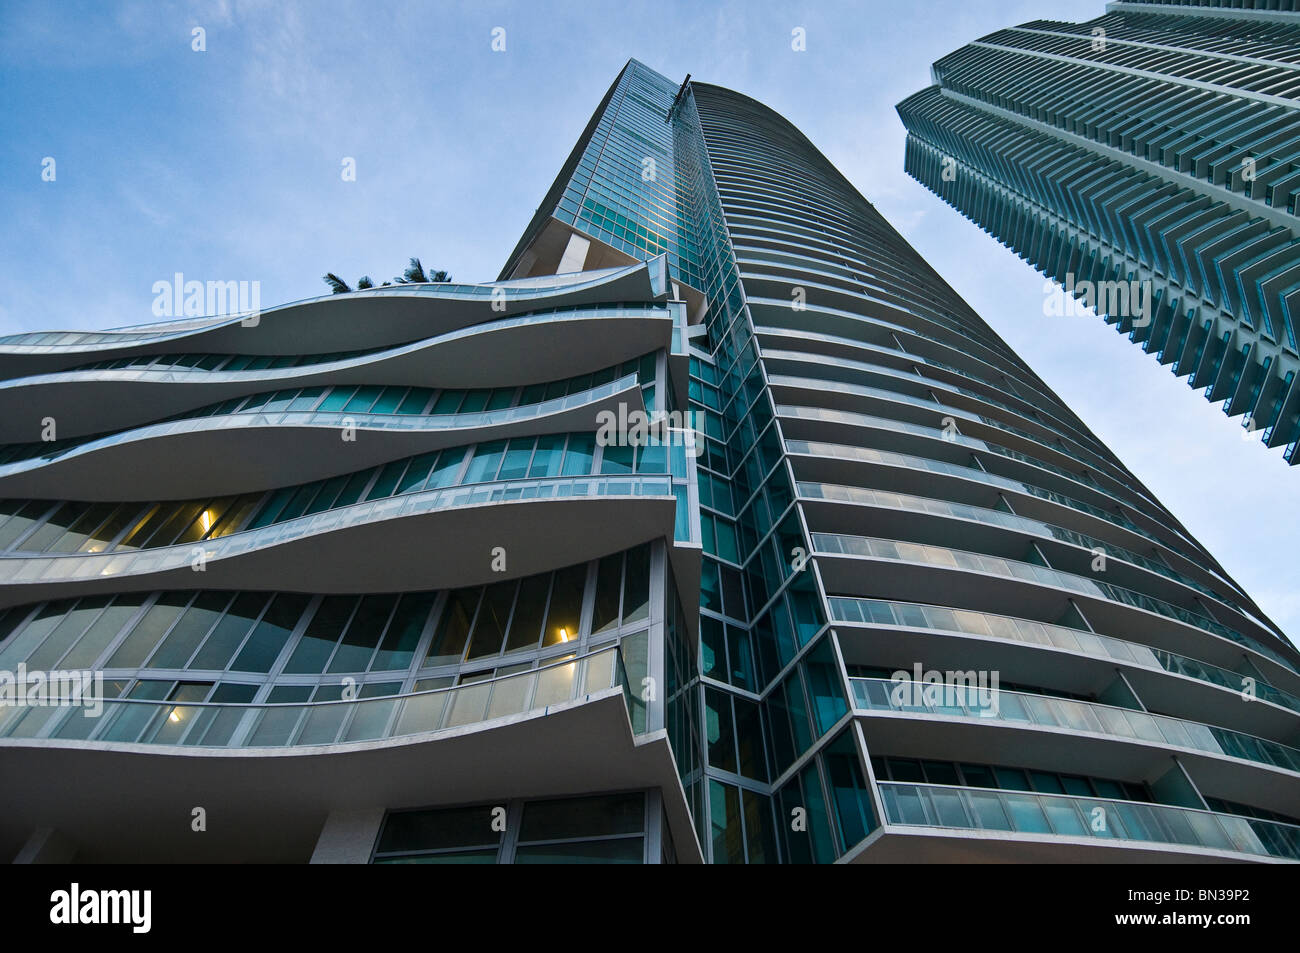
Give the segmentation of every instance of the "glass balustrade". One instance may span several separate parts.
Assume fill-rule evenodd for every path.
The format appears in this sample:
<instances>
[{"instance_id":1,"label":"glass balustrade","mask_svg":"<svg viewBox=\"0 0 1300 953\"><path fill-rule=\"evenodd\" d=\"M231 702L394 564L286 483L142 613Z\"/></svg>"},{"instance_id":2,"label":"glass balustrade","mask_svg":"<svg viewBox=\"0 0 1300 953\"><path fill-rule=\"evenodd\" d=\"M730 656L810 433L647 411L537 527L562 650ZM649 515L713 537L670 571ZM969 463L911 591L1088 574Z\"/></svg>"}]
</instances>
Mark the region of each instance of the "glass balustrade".
<instances>
[{"instance_id":1,"label":"glass balustrade","mask_svg":"<svg viewBox=\"0 0 1300 953\"><path fill-rule=\"evenodd\" d=\"M568 657L533 670L450 687L398 695L300 704L235 704L119 699L104 700L97 716L88 716L89 706L0 705L0 738L23 738L216 748L293 747L382 740L454 728L547 710L553 706L581 700L613 687L621 689L631 718L634 702L618 647L612 646L578 657Z\"/></svg>"},{"instance_id":2,"label":"glass balustrade","mask_svg":"<svg viewBox=\"0 0 1300 953\"><path fill-rule=\"evenodd\" d=\"M887 823L905 826L1064 836L1099 840L1170 844L1300 860L1300 826L1174 806L1073 796L892 782L878 783Z\"/></svg>"},{"instance_id":3,"label":"glass balustrade","mask_svg":"<svg viewBox=\"0 0 1300 953\"><path fill-rule=\"evenodd\" d=\"M962 717L1065 729L1196 750L1209 754L1240 759L1300 773L1300 750L1239 732L1130 709L1068 699L991 688L850 677L854 702L858 711L887 711Z\"/></svg>"},{"instance_id":4,"label":"glass balustrade","mask_svg":"<svg viewBox=\"0 0 1300 953\"><path fill-rule=\"evenodd\" d=\"M127 552L0 558L0 585L71 581L162 572L191 565L201 550L204 560L224 559L272 546L357 525L459 507L503 502L576 498L665 497L675 500L671 478L624 475L533 479L462 485L384 498L332 509L205 541L200 547L185 544Z\"/></svg>"},{"instance_id":5,"label":"glass balustrade","mask_svg":"<svg viewBox=\"0 0 1300 953\"><path fill-rule=\"evenodd\" d=\"M1082 653L1195 678L1237 692L1244 691L1244 675L1179 654L1083 630L1002 615L936 606L834 596L828 599L831 618L838 622L874 625L891 625L998 638ZM1300 699L1256 677L1255 692L1257 697L1300 713Z\"/></svg>"}]
</instances>

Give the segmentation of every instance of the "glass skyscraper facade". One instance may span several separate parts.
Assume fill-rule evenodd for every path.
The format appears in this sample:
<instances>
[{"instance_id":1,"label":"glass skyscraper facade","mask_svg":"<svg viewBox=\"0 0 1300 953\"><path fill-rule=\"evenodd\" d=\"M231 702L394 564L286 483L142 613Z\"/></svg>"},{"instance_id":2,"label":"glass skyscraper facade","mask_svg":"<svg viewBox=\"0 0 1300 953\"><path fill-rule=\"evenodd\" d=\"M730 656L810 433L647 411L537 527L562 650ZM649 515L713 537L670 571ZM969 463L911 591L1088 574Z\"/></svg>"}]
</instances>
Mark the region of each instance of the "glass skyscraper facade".
<instances>
[{"instance_id":1,"label":"glass skyscraper facade","mask_svg":"<svg viewBox=\"0 0 1300 953\"><path fill-rule=\"evenodd\" d=\"M907 130L906 171L1098 314L1262 439L1294 465L1300 462L1300 390L1297 327L1300 316L1300 13L1292 4L1206 0L1132 0L1108 3L1104 15L1085 23L1034 21L988 35L933 63L933 85L901 102L897 109Z\"/></svg>"},{"instance_id":2,"label":"glass skyscraper facade","mask_svg":"<svg viewBox=\"0 0 1300 953\"><path fill-rule=\"evenodd\" d=\"M181 859L415 863L1300 859L1300 654L1186 530L789 122L754 100L718 86L669 80L633 59L613 82L495 283L402 285L297 302L249 318L199 319L103 332L15 335L0 341L0 670L26 673L24 699L0 710L0 839L19 860ZM29 686L57 672L98 674L102 684L78 703L44 704Z\"/></svg>"}]
</instances>

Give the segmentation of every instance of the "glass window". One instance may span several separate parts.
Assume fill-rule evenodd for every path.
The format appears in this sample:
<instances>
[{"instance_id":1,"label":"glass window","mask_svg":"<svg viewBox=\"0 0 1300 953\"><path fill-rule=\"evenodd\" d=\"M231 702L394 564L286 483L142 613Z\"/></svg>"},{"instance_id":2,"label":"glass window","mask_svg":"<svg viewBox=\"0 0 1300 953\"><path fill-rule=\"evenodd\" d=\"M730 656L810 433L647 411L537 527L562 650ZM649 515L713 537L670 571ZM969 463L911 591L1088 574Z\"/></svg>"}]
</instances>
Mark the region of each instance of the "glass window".
<instances>
[{"instance_id":1,"label":"glass window","mask_svg":"<svg viewBox=\"0 0 1300 953\"><path fill-rule=\"evenodd\" d=\"M485 591L482 605L477 617L467 658L472 659L500 653L517 585L517 581L502 581L488 586Z\"/></svg>"},{"instance_id":2,"label":"glass window","mask_svg":"<svg viewBox=\"0 0 1300 953\"><path fill-rule=\"evenodd\" d=\"M396 487L396 494L411 492L422 488L439 455L436 451L418 456L414 458Z\"/></svg>"},{"instance_id":3,"label":"glass window","mask_svg":"<svg viewBox=\"0 0 1300 953\"><path fill-rule=\"evenodd\" d=\"M382 388L376 386L367 385L358 388L352 397L343 408L345 412L367 412L377 399Z\"/></svg>"},{"instance_id":4,"label":"glass window","mask_svg":"<svg viewBox=\"0 0 1300 953\"><path fill-rule=\"evenodd\" d=\"M463 391L441 391L430 413L438 415L456 413L459 406L464 397Z\"/></svg>"},{"instance_id":5,"label":"glass window","mask_svg":"<svg viewBox=\"0 0 1300 953\"><path fill-rule=\"evenodd\" d=\"M710 766L732 773L737 773L734 726L729 696L718 690L710 687L705 689L705 723L709 762Z\"/></svg>"},{"instance_id":6,"label":"glass window","mask_svg":"<svg viewBox=\"0 0 1300 953\"><path fill-rule=\"evenodd\" d=\"M580 564L557 571L554 575L554 584L542 644L547 646L576 640L579 634L587 568L586 564Z\"/></svg>"},{"instance_id":7,"label":"glass window","mask_svg":"<svg viewBox=\"0 0 1300 953\"><path fill-rule=\"evenodd\" d=\"M376 414L393 414L402 402L407 389L400 387L388 387L382 391L370 412Z\"/></svg>"},{"instance_id":8,"label":"glass window","mask_svg":"<svg viewBox=\"0 0 1300 953\"><path fill-rule=\"evenodd\" d=\"M873 813L865 779L859 762L856 744L850 731L845 730L828 746L823 756L840 834L840 853L844 852L867 836L874 826Z\"/></svg>"},{"instance_id":9,"label":"glass window","mask_svg":"<svg viewBox=\"0 0 1300 953\"><path fill-rule=\"evenodd\" d=\"M649 614L649 595L650 553L648 545L643 545L627 552L623 612L624 622L633 622L648 618Z\"/></svg>"},{"instance_id":10,"label":"glass window","mask_svg":"<svg viewBox=\"0 0 1300 953\"><path fill-rule=\"evenodd\" d=\"M187 608L150 661L150 668L182 668L217 621L230 599L229 593L209 592L199 594L192 605Z\"/></svg>"},{"instance_id":11,"label":"glass window","mask_svg":"<svg viewBox=\"0 0 1300 953\"><path fill-rule=\"evenodd\" d=\"M591 629L595 634L618 626L620 617L621 583L623 559L622 554L614 554L601 559L598 566L594 609Z\"/></svg>"},{"instance_id":12,"label":"glass window","mask_svg":"<svg viewBox=\"0 0 1300 953\"><path fill-rule=\"evenodd\" d=\"M66 669L91 668L107 646L118 634L145 601L145 595L127 595L118 597L91 625L60 663L60 667ZM25 609L11 614L17 622L26 613Z\"/></svg>"},{"instance_id":13,"label":"glass window","mask_svg":"<svg viewBox=\"0 0 1300 953\"><path fill-rule=\"evenodd\" d=\"M562 474L568 476L579 476L591 474L594 455L594 436L589 434L570 434L563 464Z\"/></svg>"},{"instance_id":14,"label":"glass window","mask_svg":"<svg viewBox=\"0 0 1300 953\"><path fill-rule=\"evenodd\" d=\"M477 447L471 460L465 477L462 482L467 484L489 482L495 479L506 445L506 441L494 441L489 443L482 444Z\"/></svg>"},{"instance_id":15,"label":"glass window","mask_svg":"<svg viewBox=\"0 0 1300 953\"><path fill-rule=\"evenodd\" d=\"M542 574L523 579L520 585L518 597L511 622L505 651L509 652L536 648L539 642L550 584L550 574Z\"/></svg>"},{"instance_id":16,"label":"glass window","mask_svg":"<svg viewBox=\"0 0 1300 953\"><path fill-rule=\"evenodd\" d=\"M501 835L495 828L492 806L484 806L427 811L416 811L392 813L387 817L378 842L377 852L412 851L495 845L499 843Z\"/></svg>"},{"instance_id":17,"label":"glass window","mask_svg":"<svg viewBox=\"0 0 1300 953\"><path fill-rule=\"evenodd\" d=\"M643 837L594 841L570 842L544 845L520 845L516 851L515 864L638 864L643 862Z\"/></svg>"},{"instance_id":18,"label":"glass window","mask_svg":"<svg viewBox=\"0 0 1300 953\"><path fill-rule=\"evenodd\" d=\"M371 665L371 670L378 671L405 669L409 666L428 617L433 609L434 593L409 593L402 596L378 651Z\"/></svg>"},{"instance_id":19,"label":"glass window","mask_svg":"<svg viewBox=\"0 0 1300 953\"><path fill-rule=\"evenodd\" d=\"M395 595L367 595L361 599L360 606L351 621L328 667L330 673L363 672L367 670L372 656L397 600Z\"/></svg>"},{"instance_id":20,"label":"glass window","mask_svg":"<svg viewBox=\"0 0 1300 953\"><path fill-rule=\"evenodd\" d=\"M572 798L529 802L524 807L520 836L521 841L531 841L637 833L644 832L644 796L640 791L629 794Z\"/></svg>"},{"instance_id":21,"label":"glass window","mask_svg":"<svg viewBox=\"0 0 1300 953\"><path fill-rule=\"evenodd\" d=\"M633 472L633 465L635 448L629 444L604 446L602 451L601 474L629 474Z\"/></svg>"},{"instance_id":22,"label":"glass window","mask_svg":"<svg viewBox=\"0 0 1300 953\"><path fill-rule=\"evenodd\" d=\"M370 490L366 495L366 500L373 500L391 496L409 462L404 459L388 463L383 467Z\"/></svg>"},{"instance_id":23,"label":"glass window","mask_svg":"<svg viewBox=\"0 0 1300 953\"><path fill-rule=\"evenodd\" d=\"M217 624L191 663L190 669L205 669L224 670L268 600L268 596L260 593L243 593L237 597L231 607Z\"/></svg>"},{"instance_id":24,"label":"glass window","mask_svg":"<svg viewBox=\"0 0 1300 953\"><path fill-rule=\"evenodd\" d=\"M713 862L718 863L745 863L740 806L739 788L710 779L709 784L709 804L711 824Z\"/></svg>"},{"instance_id":25,"label":"glass window","mask_svg":"<svg viewBox=\"0 0 1300 953\"><path fill-rule=\"evenodd\" d=\"M555 477L560 475L563 458L565 439L564 435L549 435L538 438L537 447L527 474L531 478Z\"/></svg>"},{"instance_id":26,"label":"glass window","mask_svg":"<svg viewBox=\"0 0 1300 953\"><path fill-rule=\"evenodd\" d=\"M160 597L154 605L148 609L132 631L119 646L107 663L107 668L137 668L142 664L177 617L188 600L188 594L168 593Z\"/></svg>"},{"instance_id":27,"label":"glass window","mask_svg":"<svg viewBox=\"0 0 1300 953\"><path fill-rule=\"evenodd\" d=\"M318 674L322 672L357 605L358 599L354 596L328 596L323 598L284 668L286 674Z\"/></svg>"},{"instance_id":28,"label":"glass window","mask_svg":"<svg viewBox=\"0 0 1300 953\"><path fill-rule=\"evenodd\" d=\"M535 438L513 438L505 455L497 479L506 480L523 478L527 475Z\"/></svg>"},{"instance_id":29,"label":"glass window","mask_svg":"<svg viewBox=\"0 0 1300 953\"><path fill-rule=\"evenodd\" d=\"M425 662L426 666L459 662L464 654L469 630L483 590L476 588L453 590L448 596Z\"/></svg>"},{"instance_id":30,"label":"glass window","mask_svg":"<svg viewBox=\"0 0 1300 953\"><path fill-rule=\"evenodd\" d=\"M465 458L465 451L462 449L442 450L437 462L433 467L425 484L426 489L442 488L453 484Z\"/></svg>"},{"instance_id":31,"label":"glass window","mask_svg":"<svg viewBox=\"0 0 1300 953\"><path fill-rule=\"evenodd\" d=\"M282 593L275 596L263 617L255 628L230 668L236 671L267 673L279 656L295 626L311 600L309 596L291 593Z\"/></svg>"}]
</instances>

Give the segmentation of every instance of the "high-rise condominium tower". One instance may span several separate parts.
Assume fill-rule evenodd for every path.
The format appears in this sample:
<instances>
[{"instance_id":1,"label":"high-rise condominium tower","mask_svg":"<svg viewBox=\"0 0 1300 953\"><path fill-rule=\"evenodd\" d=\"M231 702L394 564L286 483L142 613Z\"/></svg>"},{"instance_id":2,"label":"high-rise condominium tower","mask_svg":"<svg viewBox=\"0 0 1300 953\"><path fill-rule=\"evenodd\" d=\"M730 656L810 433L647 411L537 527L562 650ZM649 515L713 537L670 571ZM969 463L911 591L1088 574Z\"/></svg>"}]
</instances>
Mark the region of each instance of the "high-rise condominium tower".
<instances>
[{"instance_id":1,"label":"high-rise condominium tower","mask_svg":"<svg viewBox=\"0 0 1300 953\"><path fill-rule=\"evenodd\" d=\"M672 81L631 60L608 91L496 283L400 285L305 301L234 319L199 319L107 332L15 335L3 341L1 394L0 669L102 673L102 694L57 707L31 699L0 714L0 838L23 860L128 858L428 862L1300 859L1300 656L1216 562L790 123L755 101L716 86Z\"/></svg>"},{"instance_id":2,"label":"high-rise condominium tower","mask_svg":"<svg viewBox=\"0 0 1300 953\"><path fill-rule=\"evenodd\" d=\"M1222 408L1294 464L1300 463L1300 387L1297 333L1300 317L1300 12L1290 0L1129 0L1108 4L1106 15L1083 24L1039 20L990 34L935 62L932 86L899 103L898 112L908 130L905 163L910 174L1079 299Z\"/></svg>"}]
</instances>

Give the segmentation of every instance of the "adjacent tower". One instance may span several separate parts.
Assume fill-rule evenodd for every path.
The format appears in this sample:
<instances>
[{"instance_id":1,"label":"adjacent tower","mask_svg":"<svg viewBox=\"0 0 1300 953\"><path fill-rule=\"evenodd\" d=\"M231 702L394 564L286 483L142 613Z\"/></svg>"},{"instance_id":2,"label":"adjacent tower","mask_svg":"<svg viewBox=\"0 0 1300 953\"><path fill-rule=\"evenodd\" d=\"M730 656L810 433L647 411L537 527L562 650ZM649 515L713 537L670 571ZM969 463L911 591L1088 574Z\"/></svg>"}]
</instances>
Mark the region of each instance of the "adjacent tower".
<instances>
[{"instance_id":1,"label":"adjacent tower","mask_svg":"<svg viewBox=\"0 0 1300 953\"><path fill-rule=\"evenodd\" d=\"M1189 0L1131 0L1109 3L1105 15L1083 24L1039 20L990 34L935 62L932 85L898 104L898 112L908 130L905 167L911 175L1111 323L1251 430L1269 447L1283 447L1286 461L1300 464L1300 363L1296 339L1300 310L1300 13L1291 4Z\"/></svg>"}]
</instances>

